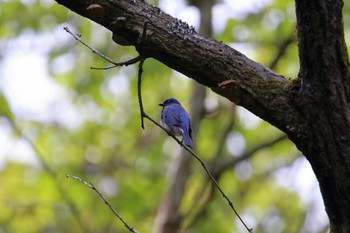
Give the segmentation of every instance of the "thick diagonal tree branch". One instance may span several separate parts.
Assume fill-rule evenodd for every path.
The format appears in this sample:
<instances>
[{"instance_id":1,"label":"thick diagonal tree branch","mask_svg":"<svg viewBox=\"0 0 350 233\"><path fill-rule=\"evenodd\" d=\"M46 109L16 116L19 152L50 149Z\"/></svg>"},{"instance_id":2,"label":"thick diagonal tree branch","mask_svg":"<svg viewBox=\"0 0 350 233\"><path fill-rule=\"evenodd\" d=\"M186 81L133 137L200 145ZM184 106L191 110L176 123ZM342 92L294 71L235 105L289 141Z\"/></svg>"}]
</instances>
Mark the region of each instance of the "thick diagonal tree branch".
<instances>
[{"instance_id":1,"label":"thick diagonal tree branch","mask_svg":"<svg viewBox=\"0 0 350 233\"><path fill-rule=\"evenodd\" d=\"M172 17L144 1L114 0L56 0L57 2L78 13L102 25L113 32L114 38L118 37L125 44L134 45L141 55L155 58L168 66L209 87L214 91L239 105L243 106L288 134L297 133L297 126L294 122L300 122L299 115L289 104L289 81L265 67L249 59L241 53L222 43L198 34L194 29L186 23ZM144 22L148 22L147 39L141 43Z\"/></svg>"}]
</instances>

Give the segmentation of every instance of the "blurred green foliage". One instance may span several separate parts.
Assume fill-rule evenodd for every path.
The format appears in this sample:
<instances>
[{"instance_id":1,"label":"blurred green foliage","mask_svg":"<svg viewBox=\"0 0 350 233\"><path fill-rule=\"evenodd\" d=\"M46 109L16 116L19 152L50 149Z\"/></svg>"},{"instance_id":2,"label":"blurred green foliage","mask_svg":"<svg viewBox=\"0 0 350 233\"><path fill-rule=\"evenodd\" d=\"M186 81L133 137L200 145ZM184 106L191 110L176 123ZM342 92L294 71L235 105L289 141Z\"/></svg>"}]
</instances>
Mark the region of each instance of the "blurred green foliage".
<instances>
[{"instance_id":1,"label":"blurred green foliage","mask_svg":"<svg viewBox=\"0 0 350 233\"><path fill-rule=\"evenodd\" d=\"M147 120L143 131L140 126L140 116L137 98L137 65L101 71L91 70L89 66L106 67L107 63L84 47L61 29L66 25L82 35L82 39L103 53L117 61L127 60L138 55L133 47L120 47L112 42L110 33L98 25L69 11L51 0L5 1L0 6L0 70L6 69L6 60L14 41L26 34L26 40L34 41L45 34L57 34L66 39L55 41L55 37L51 38L53 45L40 45L46 52L42 55L47 61L46 72L51 80L64 91L65 100L57 99L57 103L68 101L76 113L73 123L66 124L60 118L71 113L69 108L59 108L51 114L51 119L45 121L27 116L16 105L16 100L5 94L7 87L0 76L0 128L10 146L0 145L1 158L0 165L0 233L11 232L31 233L38 232L128 232L116 218L99 197L91 190L74 180L65 178L65 174L75 175L95 184L106 196L112 205L127 222L140 232L151 232L158 208L168 184L166 176L171 154L180 148L166 134ZM315 202L302 200L293 187L293 170L300 159L299 153L292 143L286 139L258 151L247 159L226 170L220 177L219 183L231 199L248 224L253 226L256 232L324 232L327 222L321 221L312 226L307 218L315 218ZM247 12L244 17L236 18L234 14L226 23L224 30L214 35L216 39L248 52L251 58L267 66L271 65L285 43L289 41L277 63L272 68L277 72L287 77L296 78L298 71L297 44L295 30L294 1L272 1L257 12ZM226 138L220 159L234 159L264 143L273 140L283 134L267 123L257 119L240 108L232 111L232 103L210 92L208 102L214 103L214 111L203 119L196 142L198 153L207 163L213 160L221 135L230 120L234 118L234 125ZM201 207L196 198L208 195L209 183L201 166L194 162L193 174L187 183L187 191L181 209L185 217L184 224L193 232L243 232L244 230L218 192L214 190L214 197L205 207L206 211L198 217L194 209ZM179 99L187 110L192 82L155 60L149 58L144 65L142 90L145 110L151 117L158 120L160 110L158 103L171 96ZM23 143L27 146L22 156L32 153L33 157L29 163L12 157L17 146ZM345 25L350 25L350 4L345 3L344 12ZM288 170L285 183L275 177ZM241 154L235 154L234 149L239 146L243 147ZM346 29L345 34L349 45L350 31ZM31 79L31 70L27 70L27 78ZM205 190L202 196L199 190Z\"/></svg>"}]
</instances>

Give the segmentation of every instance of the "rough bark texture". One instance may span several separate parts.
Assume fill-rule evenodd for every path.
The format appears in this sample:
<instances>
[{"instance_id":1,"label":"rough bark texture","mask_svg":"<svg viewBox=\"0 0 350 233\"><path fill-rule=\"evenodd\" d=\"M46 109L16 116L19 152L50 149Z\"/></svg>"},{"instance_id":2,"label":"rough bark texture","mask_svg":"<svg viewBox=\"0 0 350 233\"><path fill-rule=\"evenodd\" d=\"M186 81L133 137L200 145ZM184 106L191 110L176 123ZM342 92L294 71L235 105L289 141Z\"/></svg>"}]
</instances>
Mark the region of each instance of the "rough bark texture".
<instances>
[{"instance_id":1,"label":"rough bark texture","mask_svg":"<svg viewBox=\"0 0 350 233\"><path fill-rule=\"evenodd\" d=\"M249 59L226 45L201 35L185 23L173 18L152 5L139 0L55 0L59 3L83 16L87 17L109 29L120 40L135 46L140 53L156 59L186 75L232 101L244 107L284 131L309 160L319 181L326 208L330 221L332 232L346 233L350 232L350 82L349 64L343 32L342 12L343 0L296 0L297 26L301 67L298 78L294 81L289 81L265 67ZM146 38L142 39L142 32L147 21Z\"/></svg>"},{"instance_id":2,"label":"rough bark texture","mask_svg":"<svg viewBox=\"0 0 350 233\"><path fill-rule=\"evenodd\" d=\"M308 158L319 181L321 190L333 232L350 232L350 134L350 80L348 56L344 39L341 13L343 5L342 1L296 0L297 12L297 21L300 61L301 65L298 80L295 86L295 93L294 103L304 119L304 129L298 138L294 140L299 148Z\"/></svg>"}]
</instances>

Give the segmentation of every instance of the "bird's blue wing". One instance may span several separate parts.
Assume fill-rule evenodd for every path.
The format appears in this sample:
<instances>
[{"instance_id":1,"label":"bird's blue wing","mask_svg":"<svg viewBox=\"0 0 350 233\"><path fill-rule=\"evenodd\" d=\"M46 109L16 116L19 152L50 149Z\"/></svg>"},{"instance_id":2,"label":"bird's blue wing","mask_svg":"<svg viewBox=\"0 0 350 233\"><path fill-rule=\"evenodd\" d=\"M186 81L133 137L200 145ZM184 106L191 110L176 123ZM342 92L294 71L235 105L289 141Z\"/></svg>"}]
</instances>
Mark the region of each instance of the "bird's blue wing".
<instances>
[{"instance_id":1,"label":"bird's blue wing","mask_svg":"<svg viewBox=\"0 0 350 233\"><path fill-rule=\"evenodd\" d=\"M181 116L177 106L175 106L169 105L171 106L166 106L163 110L162 116L163 118L164 123L165 123L172 133L178 136L181 135L180 129L181 123Z\"/></svg>"},{"instance_id":2,"label":"bird's blue wing","mask_svg":"<svg viewBox=\"0 0 350 233\"><path fill-rule=\"evenodd\" d=\"M170 121L171 125L180 127L181 121L181 107L177 105L170 105L172 106L168 106L167 111L168 109L168 114L167 114Z\"/></svg>"},{"instance_id":3,"label":"bird's blue wing","mask_svg":"<svg viewBox=\"0 0 350 233\"><path fill-rule=\"evenodd\" d=\"M192 133L191 123L187 113L183 108L183 110L180 115L181 117L181 126L180 126L182 130L183 135L183 139L186 145L192 148L193 148L192 137L191 133Z\"/></svg>"},{"instance_id":4,"label":"bird's blue wing","mask_svg":"<svg viewBox=\"0 0 350 233\"><path fill-rule=\"evenodd\" d=\"M164 107L162 113L162 121L167 127L170 132L177 136L182 136L184 141L186 145L192 148L193 148L192 138L191 133L192 129L191 128L191 124L187 113L182 107L180 104L171 104Z\"/></svg>"}]
</instances>

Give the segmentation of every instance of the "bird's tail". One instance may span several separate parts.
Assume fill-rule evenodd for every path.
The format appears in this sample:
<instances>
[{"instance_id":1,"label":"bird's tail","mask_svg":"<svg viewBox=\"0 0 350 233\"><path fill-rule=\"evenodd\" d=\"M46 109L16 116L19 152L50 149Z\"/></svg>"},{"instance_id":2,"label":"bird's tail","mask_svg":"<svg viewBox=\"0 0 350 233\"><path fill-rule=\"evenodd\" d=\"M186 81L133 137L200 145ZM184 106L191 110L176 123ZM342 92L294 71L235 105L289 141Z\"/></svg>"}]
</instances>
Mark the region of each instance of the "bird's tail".
<instances>
[{"instance_id":1,"label":"bird's tail","mask_svg":"<svg viewBox=\"0 0 350 233\"><path fill-rule=\"evenodd\" d=\"M192 139L189 132L183 132L183 139L185 144L189 147L193 149L193 144Z\"/></svg>"}]
</instances>

